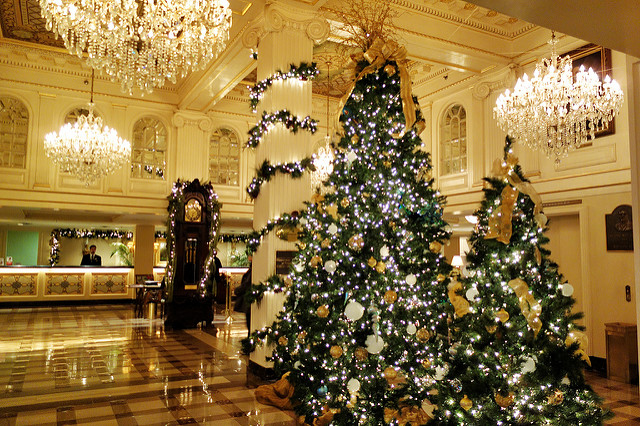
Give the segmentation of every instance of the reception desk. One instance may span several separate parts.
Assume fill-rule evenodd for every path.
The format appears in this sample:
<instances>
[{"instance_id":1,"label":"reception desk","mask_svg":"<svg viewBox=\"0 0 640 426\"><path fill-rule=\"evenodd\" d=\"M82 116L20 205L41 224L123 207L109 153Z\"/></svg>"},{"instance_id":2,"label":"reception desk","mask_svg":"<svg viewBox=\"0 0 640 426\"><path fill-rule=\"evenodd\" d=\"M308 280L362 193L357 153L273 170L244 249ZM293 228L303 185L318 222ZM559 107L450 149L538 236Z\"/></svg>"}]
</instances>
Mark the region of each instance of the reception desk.
<instances>
[{"instance_id":1,"label":"reception desk","mask_svg":"<svg viewBox=\"0 0 640 426\"><path fill-rule=\"evenodd\" d=\"M127 286L135 283L134 269L127 267L44 267L9 266L0 268L0 302L15 302L78 301L132 299L136 298L134 290ZM165 268L154 268L154 280L160 281L165 273Z\"/></svg>"}]
</instances>

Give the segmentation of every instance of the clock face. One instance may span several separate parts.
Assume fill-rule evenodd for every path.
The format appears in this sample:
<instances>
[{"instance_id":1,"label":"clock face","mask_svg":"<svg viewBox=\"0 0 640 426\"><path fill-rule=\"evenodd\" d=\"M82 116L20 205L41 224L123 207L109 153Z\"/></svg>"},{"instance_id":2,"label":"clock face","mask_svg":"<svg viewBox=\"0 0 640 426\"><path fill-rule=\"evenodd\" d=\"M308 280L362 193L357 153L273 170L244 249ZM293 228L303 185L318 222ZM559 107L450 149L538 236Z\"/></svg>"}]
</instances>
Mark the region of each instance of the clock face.
<instances>
[{"instance_id":1,"label":"clock face","mask_svg":"<svg viewBox=\"0 0 640 426\"><path fill-rule=\"evenodd\" d=\"M195 199L190 199L185 205L185 222L200 222L202 214L202 209L201 205L199 201Z\"/></svg>"}]
</instances>

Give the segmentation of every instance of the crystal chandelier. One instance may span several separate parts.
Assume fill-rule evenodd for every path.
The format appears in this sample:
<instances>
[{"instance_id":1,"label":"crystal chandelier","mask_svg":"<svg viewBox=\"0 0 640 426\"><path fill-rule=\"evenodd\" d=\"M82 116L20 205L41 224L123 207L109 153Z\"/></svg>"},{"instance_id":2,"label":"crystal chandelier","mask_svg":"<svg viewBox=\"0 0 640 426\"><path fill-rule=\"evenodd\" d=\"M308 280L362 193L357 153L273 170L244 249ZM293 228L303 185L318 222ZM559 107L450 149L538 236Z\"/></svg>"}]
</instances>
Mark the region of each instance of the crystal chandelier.
<instances>
[{"instance_id":1,"label":"crystal chandelier","mask_svg":"<svg viewBox=\"0 0 640 426\"><path fill-rule=\"evenodd\" d=\"M607 75L603 83L599 80L598 75L590 68L587 72L582 65L574 78L571 58L567 56L560 58L556 53L557 38L552 32L551 44L551 58L544 58L537 63L533 76L530 80L526 74L518 80L512 93L507 89L497 100L494 110L494 115L500 128L517 141L533 149L539 149L545 152L548 157L555 157L556 164L572 150L577 148L586 142L588 137L594 140L596 131L608 128L609 123L618 112L623 101L623 93L618 83Z\"/></svg>"},{"instance_id":2,"label":"crystal chandelier","mask_svg":"<svg viewBox=\"0 0 640 426\"><path fill-rule=\"evenodd\" d=\"M311 175L311 181L312 189L315 190L323 191L322 183L328 178L333 171L334 154L330 132L330 113L329 109L330 105L330 92L331 88L330 69L330 62L327 62L327 99L326 106L327 128L327 133L325 137L325 145L320 147L313 158L313 163L315 170Z\"/></svg>"},{"instance_id":3,"label":"crystal chandelier","mask_svg":"<svg viewBox=\"0 0 640 426\"><path fill-rule=\"evenodd\" d=\"M134 85L147 92L164 85L166 78L174 84L178 76L183 77L191 70L200 70L224 49L228 39L232 13L227 0L172 0L168 1L148 0L39 0L42 15L46 22L46 28L61 37L67 49L80 58L86 50L88 64L93 68L103 70L115 81L121 81L122 90L131 92Z\"/></svg>"},{"instance_id":4,"label":"crystal chandelier","mask_svg":"<svg viewBox=\"0 0 640 426\"><path fill-rule=\"evenodd\" d=\"M58 134L54 132L49 133L45 136L44 147L46 155L64 171L73 175L88 186L92 183L104 176L110 174L130 161L131 147L129 141L120 138L115 130L103 125L102 117L95 117L93 111L93 81L94 77L92 71L91 98L88 115L81 115L75 123L68 123L62 126Z\"/></svg>"}]
</instances>

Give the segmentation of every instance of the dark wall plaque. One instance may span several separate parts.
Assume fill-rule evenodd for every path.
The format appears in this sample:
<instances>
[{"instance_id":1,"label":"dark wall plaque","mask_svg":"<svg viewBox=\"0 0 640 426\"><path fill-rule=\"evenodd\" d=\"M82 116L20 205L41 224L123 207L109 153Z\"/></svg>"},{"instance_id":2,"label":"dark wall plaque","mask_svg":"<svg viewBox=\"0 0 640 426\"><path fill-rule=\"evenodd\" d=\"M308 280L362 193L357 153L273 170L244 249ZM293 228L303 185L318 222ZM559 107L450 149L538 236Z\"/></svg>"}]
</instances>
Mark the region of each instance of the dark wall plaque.
<instances>
[{"instance_id":1,"label":"dark wall plaque","mask_svg":"<svg viewBox=\"0 0 640 426\"><path fill-rule=\"evenodd\" d=\"M276 251L276 274L280 274L287 275L290 271L290 266L297 251Z\"/></svg>"},{"instance_id":2,"label":"dark wall plaque","mask_svg":"<svg viewBox=\"0 0 640 426\"><path fill-rule=\"evenodd\" d=\"M632 209L631 205L620 205L614 209L612 213L605 215L606 225L606 230L607 250L633 250Z\"/></svg>"}]
</instances>

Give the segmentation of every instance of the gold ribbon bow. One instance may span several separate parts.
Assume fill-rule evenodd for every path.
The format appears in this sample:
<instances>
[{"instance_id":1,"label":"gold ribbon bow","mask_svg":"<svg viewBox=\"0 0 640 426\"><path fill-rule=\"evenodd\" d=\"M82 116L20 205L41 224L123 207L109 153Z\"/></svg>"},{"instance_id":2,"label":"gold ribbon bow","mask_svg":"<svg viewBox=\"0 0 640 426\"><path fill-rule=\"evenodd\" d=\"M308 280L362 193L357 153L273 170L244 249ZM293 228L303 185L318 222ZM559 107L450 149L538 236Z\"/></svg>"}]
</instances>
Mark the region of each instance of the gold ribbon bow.
<instances>
[{"instance_id":1,"label":"gold ribbon bow","mask_svg":"<svg viewBox=\"0 0 640 426\"><path fill-rule=\"evenodd\" d=\"M470 303L463 297L456 293L462 289L462 284L454 279L448 285L448 295L451 302L454 307L456 315L459 317L463 317L465 315L469 313Z\"/></svg>"},{"instance_id":2,"label":"gold ribbon bow","mask_svg":"<svg viewBox=\"0 0 640 426\"><path fill-rule=\"evenodd\" d=\"M512 186L520 192L530 197L535 206L534 211L534 215L539 214L542 210L542 199L532 186L530 182L523 182L514 172L514 168L518 162L518 158L508 153L506 159L501 159L499 158L495 160L492 169L492 173L495 177L506 179L509 183Z\"/></svg>"},{"instance_id":3,"label":"gold ribbon bow","mask_svg":"<svg viewBox=\"0 0 640 426\"><path fill-rule=\"evenodd\" d=\"M576 348L575 354L580 356L581 359L585 361L587 365L591 366L590 359L587 354L586 351L588 344L588 339L585 333L581 331L577 330L572 330L568 335L565 341L566 346L569 346L576 342L580 345L577 350Z\"/></svg>"},{"instance_id":4,"label":"gold ribbon bow","mask_svg":"<svg viewBox=\"0 0 640 426\"><path fill-rule=\"evenodd\" d=\"M519 278L509 281L508 285L515 293L519 300L520 309L525 317L529 326L534 332L534 339L542 328L542 323L539 317L542 311L542 306L533 296L528 287L525 281Z\"/></svg>"},{"instance_id":5,"label":"gold ribbon bow","mask_svg":"<svg viewBox=\"0 0 640 426\"><path fill-rule=\"evenodd\" d=\"M388 61L395 61L400 75L400 93L403 105L403 111L405 118L405 129L410 129L416 122L416 107L411 91L411 81L407 66L408 64L406 48L393 41L387 41L377 38L371 45L367 51L351 55L352 65L354 69L354 75L358 64L364 60L370 64L357 74L348 89L340 104L340 110L344 106L347 100L350 96L356 84L359 80L383 66ZM417 127L418 130L426 128L422 121Z\"/></svg>"}]
</instances>

